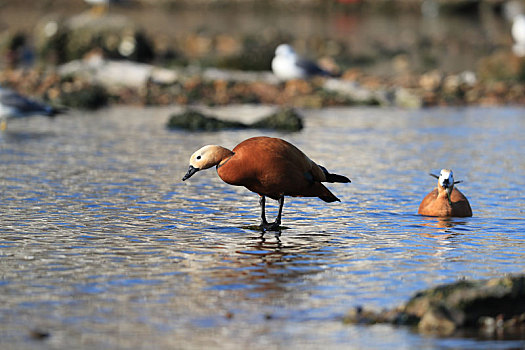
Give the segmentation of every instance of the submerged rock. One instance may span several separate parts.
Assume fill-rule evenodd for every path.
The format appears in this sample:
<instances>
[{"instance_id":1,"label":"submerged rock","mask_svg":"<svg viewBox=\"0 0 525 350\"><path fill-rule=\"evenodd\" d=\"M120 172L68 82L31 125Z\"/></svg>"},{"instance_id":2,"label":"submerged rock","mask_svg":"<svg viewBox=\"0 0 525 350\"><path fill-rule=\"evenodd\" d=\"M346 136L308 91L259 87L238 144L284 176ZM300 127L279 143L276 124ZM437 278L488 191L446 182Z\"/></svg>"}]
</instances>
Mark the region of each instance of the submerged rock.
<instances>
[{"instance_id":1,"label":"submerged rock","mask_svg":"<svg viewBox=\"0 0 525 350\"><path fill-rule=\"evenodd\" d=\"M432 288L417 293L404 305L393 310L378 312L360 309L350 311L343 321L350 323L363 323L367 324L380 323L386 323L408 325L416 325L421 332L430 332L447 335L464 328L485 328L489 325L501 328L516 328L525 329L525 275L519 275L493 279L474 281L461 281Z\"/></svg>"},{"instance_id":2,"label":"submerged rock","mask_svg":"<svg viewBox=\"0 0 525 350\"><path fill-rule=\"evenodd\" d=\"M250 127L254 128L269 129L277 130L282 131L301 131L303 127L302 118L295 108L287 108L285 109L280 109L276 112L258 121L251 124Z\"/></svg>"},{"instance_id":3,"label":"submerged rock","mask_svg":"<svg viewBox=\"0 0 525 350\"><path fill-rule=\"evenodd\" d=\"M431 330L444 328L446 330L452 330L463 327L478 327L481 317L496 317L500 315L507 319L525 312L525 276L517 276L477 281L462 281L451 284L436 287L416 294L406 305L403 312L420 317L419 328L423 330Z\"/></svg>"},{"instance_id":4,"label":"submerged rock","mask_svg":"<svg viewBox=\"0 0 525 350\"><path fill-rule=\"evenodd\" d=\"M167 127L171 129L184 129L192 131L217 131L225 129L240 129L248 127L240 122L221 120L215 117L206 115L193 109L189 109L180 113L172 115L169 119Z\"/></svg>"},{"instance_id":5,"label":"submerged rock","mask_svg":"<svg viewBox=\"0 0 525 350\"><path fill-rule=\"evenodd\" d=\"M63 105L72 108L92 110L106 106L109 100L109 96L106 90L102 86L96 85L90 85L88 86L62 93L58 99L59 103Z\"/></svg>"},{"instance_id":6,"label":"submerged rock","mask_svg":"<svg viewBox=\"0 0 525 350\"><path fill-rule=\"evenodd\" d=\"M217 131L225 129L244 129L249 128L268 129L282 131L300 131L303 127L302 118L296 110L291 108L280 109L254 122L248 123L217 118L216 116L207 115L202 112L193 109L189 109L177 114L172 115L168 120L167 127L171 129L184 129L194 131Z\"/></svg>"}]
</instances>

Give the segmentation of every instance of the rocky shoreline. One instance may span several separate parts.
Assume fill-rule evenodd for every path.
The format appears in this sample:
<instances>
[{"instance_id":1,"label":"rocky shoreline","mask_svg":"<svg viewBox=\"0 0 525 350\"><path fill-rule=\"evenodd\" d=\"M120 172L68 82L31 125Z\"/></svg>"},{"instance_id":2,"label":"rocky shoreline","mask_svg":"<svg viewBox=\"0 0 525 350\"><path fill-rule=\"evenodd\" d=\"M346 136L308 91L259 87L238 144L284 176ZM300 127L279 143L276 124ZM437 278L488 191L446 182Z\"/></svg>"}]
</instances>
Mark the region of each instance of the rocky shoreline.
<instances>
[{"instance_id":1,"label":"rocky shoreline","mask_svg":"<svg viewBox=\"0 0 525 350\"><path fill-rule=\"evenodd\" d=\"M319 108L333 106L373 105L409 108L477 105L488 106L525 104L525 60L512 54L511 45L497 45L467 70L452 73L443 69L415 69L410 58L413 49L400 47L387 51L381 47L373 61L387 63L396 71L389 74L377 73L358 64L360 58L349 52L343 41L317 38L305 42L278 31L269 31L256 38L250 33L232 35L207 32L185 34L177 36L171 46L161 42L161 36L153 36L128 17L117 13L98 16L86 12L67 17L51 13L36 23L33 35L7 31L0 37L0 52L5 62L0 72L0 85L12 88L21 93L41 99L54 105L83 109L95 109L109 104L162 105L176 104L186 106L196 105L217 106L246 103L306 108ZM276 46L284 41L307 47L316 44L323 64L341 73L340 79L322 78L281 82L270 72L270 63ZM444 43L425 42L421 37L420 50L424 51L427 46L439 51ZM28 42L32 42L34 51L28 52ZM428 60L439 60L435 53Z\"/></svg>"},{"instance_id":2,"label":"rocky shoreline","mask_svg":"<svg viewBox=\"0 0 525 350\"><path fill-rule=\"evenodd\" d=\"M196 105L219 106L231 104L264 104L304 108L318 108L334 106L372 105L411 108L439 106L461 106L474 105L489 106L525 104L525 85L519 79L506 79L480 78L481 73L465 72L458 74L446 74L434 71L418 75L407 75L390 78L372 76L353 69L346 71L340 79L317 78L310 80L277 81L271 73L211 69L184 68L173 70L140 63L101 60L97 65L77 61L78 69L71 69L72 63L46 69L19 68L0 71L0 84L14 89L20 93L38 98L57 106L84 109L95 109L111 104L152 105ZM516 74L523 74L525 63L508 53L492 59L500 62L508 70L514 61ZM500 71L493 62L488 59L487 68Z\"/></svg>"}]
</instances>

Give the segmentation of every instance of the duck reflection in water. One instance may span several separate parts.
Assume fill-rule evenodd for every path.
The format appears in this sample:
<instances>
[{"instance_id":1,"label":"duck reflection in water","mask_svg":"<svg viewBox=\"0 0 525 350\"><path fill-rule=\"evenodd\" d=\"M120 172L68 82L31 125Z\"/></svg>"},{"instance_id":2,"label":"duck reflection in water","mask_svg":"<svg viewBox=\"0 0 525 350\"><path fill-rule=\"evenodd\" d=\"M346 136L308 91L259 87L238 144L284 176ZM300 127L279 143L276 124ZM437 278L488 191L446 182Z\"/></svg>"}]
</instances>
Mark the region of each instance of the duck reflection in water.
<instances>
[{"instance_id":1,"label":"duck reflection in water","mask_svg":"<svg viewBox=\"0 0 525 350\"><path fill-rule=\"evenodd\" d=\"M455 228L453 227L466 225L468 223L465 221L458 221L457 219L448 217L424 217L425 222L420 225L427 227L437 229L436 233L432 233L424 232L419 233L421 236L429 238L446 239L456 236L459 232L452 229Z\"/></svg>"}]
</instances>

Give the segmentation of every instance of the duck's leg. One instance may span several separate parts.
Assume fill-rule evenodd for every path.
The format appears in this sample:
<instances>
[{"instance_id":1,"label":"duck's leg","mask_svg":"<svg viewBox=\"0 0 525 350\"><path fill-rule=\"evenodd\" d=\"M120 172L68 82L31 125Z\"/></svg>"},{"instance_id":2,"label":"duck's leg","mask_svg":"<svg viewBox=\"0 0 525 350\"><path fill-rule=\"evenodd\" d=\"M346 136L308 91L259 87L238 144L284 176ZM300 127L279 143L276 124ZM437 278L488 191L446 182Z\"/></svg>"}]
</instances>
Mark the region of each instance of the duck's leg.
<instances>
[{"instance_id":1,"label":"duck's leg","mask_svg":"<svg viewBox=\"0 0 525 350\"><path fill-rule=\"evenodd\" d=\"M4 132L7 128L7 123L6 119L0 119L0 131Z\"/></svg>"},{"instance_id":2,"label":"duck's leg","mask_svg":"<svg viewBox=\"0 0 525 350\"><path fill-rule=\"evenodd\" d=\"M259 202L261 209L261 227L265 227L268 226L268 223L266 219L265 210L265 197L264 195L260 195L260 199Z\"/></svg>"},{"instance_id":3,"label":"duck's leg","mask_svg":"<svg viewBox=\"0 0 525 350\"><path fill-rule=\"evenodd\" d=\"M259 201L261 208L261 225L260 225L263 230L268 230L279 231L281 222L282 211L284 203L284 195L280 197L279 197L278 201L279 203L279 207L278 214L276 220L272 223L268 223L266 219L265 212L265 196L261 195L260 201Z\"/></svg>"},{"instance_id":4,"label":"duck's leg","mask_svg":"<svg viewBox=\"0 0 525 350\"><path fill-rule=\"evenodd\" d=\"M279 204L279 208L277 217L274 223L273 222L274 229L278 229L281 223L282 209L283 209L284 201L284 195L281 195L278 200Z\"/></svg>"}]
</instances>

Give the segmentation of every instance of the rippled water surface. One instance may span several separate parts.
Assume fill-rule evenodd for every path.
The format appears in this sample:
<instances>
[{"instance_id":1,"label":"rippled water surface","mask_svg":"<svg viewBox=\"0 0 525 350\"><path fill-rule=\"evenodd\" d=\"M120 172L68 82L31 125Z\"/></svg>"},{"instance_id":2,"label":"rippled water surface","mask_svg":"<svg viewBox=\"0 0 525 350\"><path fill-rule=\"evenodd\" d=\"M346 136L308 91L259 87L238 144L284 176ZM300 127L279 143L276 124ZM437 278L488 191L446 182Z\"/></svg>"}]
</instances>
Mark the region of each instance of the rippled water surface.
<instances>
[{"instance_id":1,"label":"rippled water surface","mask_svg":"<svg viewBox=\"0 0 525 350\"><path fill-rule=\"evenodd\" d=\"M495 335L443 338L419 335L407 328L344 325L340 318L351 308L360 304L376 308L397 306L420 289L463 278L482 278L525 272L524 174L525 110L510 108L488 109L442 109L415 111L379 109L340 109L305 112L306 128L299 134L284 134L262 131L228 131L217 133L170 132L164 128L170 110L119 108L92 114L76 112L51 120L40 118L11 121L8 132L0 135L0 348L13 348L253 348L348 348L400 349L441 348L524 348L524 340L498 340ZM262 134L286 138L329 169L352 178L352 183L328 185L343 202L327 204L316 198L286 198L283 219L284 229L280 237L250 229L259 219L258 197L248 190L224 184L210 168L181 183L191 153L204 144L219 144L231 148L247 137ZM437 181L426 174L451 167L473 209L475 217L445 221L416 215L419 202ZM43 341L30 336L33 329L50 333ZM269 216L275 216L276 202L270 200Z\"/></svg>"}]
</instances>

